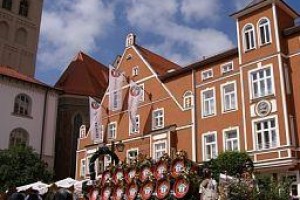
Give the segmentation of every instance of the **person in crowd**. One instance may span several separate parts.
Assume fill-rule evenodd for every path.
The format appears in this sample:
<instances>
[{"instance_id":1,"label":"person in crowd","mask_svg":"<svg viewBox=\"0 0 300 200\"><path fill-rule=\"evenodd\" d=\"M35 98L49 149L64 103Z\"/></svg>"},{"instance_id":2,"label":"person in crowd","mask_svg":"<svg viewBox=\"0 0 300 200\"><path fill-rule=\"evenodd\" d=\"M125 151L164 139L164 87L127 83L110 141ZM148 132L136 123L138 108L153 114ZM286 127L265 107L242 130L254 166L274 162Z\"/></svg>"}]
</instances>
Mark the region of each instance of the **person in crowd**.
<instances>
[{"instance_id":1,"label":"person in crowd","mask_svg":"<svg viewBox=\"0 0 300 200\"><path fill-rule=\"evenodd\" d=\"M199 192L200 196L200 200L216 200L218 199L217 182L212 177L212 173L210 169L206 168L205 168L203 172L204 176L204 180L200 183Z\"/></svg>"}]
</instances>

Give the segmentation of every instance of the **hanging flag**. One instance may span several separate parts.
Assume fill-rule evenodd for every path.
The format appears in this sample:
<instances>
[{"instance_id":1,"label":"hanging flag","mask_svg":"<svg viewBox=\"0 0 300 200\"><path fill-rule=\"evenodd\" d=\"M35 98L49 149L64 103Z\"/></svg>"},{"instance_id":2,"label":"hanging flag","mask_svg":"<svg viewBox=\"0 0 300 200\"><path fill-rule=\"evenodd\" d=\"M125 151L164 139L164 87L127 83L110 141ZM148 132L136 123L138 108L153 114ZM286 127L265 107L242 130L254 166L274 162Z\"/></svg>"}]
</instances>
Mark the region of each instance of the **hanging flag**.
<instances>
[{"instance_id":1,"label":"hanging flag","mask_svg":"<svg viewBox=\"0 0 300 200\"><path fill-rule=\"evenodd\" d=\"M89 131L91 135L91 139L95 142L93 143L98 143L103 141L102 126L101 106L100 105L96 100L90 97L89 96L90 112L90 127Z\"/></svg>"},{"instance_id":2,"label":"hanging flag","mask_svg":"<svg viewBox=\"0 0 300 200\"><path fill-rule=\"evenodd\" d=\"M130 121L131 121L132 129L136 129L137 124L136 122L136 118L138 106L140 101L142 97L142 92L143 94L142 88L139 86L133 81L131 81L130 84L129 96L128 103L128 109Z\"/></svg>"},{"instance_id":3,"label":"hanging flag","mask_svg":"<svg viewBox=\"0 0 300 200\"><path fill-rule=\"evenodd\" d=\"M124 78L122 73L116 69L114 67L110 66L109 77L109 109L114 111L121 110L122 108L122 92L123 80Z\"/></svg>"}]
</instances>

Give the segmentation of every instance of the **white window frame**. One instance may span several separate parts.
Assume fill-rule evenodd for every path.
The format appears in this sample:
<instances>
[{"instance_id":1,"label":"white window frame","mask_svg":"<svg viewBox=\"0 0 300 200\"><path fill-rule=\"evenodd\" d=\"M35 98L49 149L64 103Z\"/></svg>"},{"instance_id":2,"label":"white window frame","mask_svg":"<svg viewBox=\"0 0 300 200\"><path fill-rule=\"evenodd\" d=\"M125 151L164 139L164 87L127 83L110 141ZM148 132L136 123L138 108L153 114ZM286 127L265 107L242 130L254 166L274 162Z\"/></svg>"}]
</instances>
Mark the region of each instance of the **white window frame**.
<instances>
[{"instance_id":1,"label":"white window frame","mask_svg":"<svg viewBox=\"0 0 300 200\"><path fill-rule=\"evenodd\" d=\"M210 87L212 88L207 88L201 91L201 114L202 118L206 118L215 116L217 115L216 100L216 96L215 87ZM209 91L212 90L213 92L213 96L214 104L213 102L214 109L212 113L213 114L208 115L205 115L204 110L204 93L208 91Z\"/></svg>"},{"instance_id":2,"label":"white window frame","mask_svg":"<svg viewBox=\"0 0 300 200\"><path fill-rule=\"evenodd\" d=\"M168 144L167 139L162 139L164 140L158 140L153 143L152 142L153 154L153 159L157 161L158 160L160 159L156 157L156 153L157 153L155 146L156 148L156 145L163 144L165 144L165 149L159 151L161 152L168 153Z\"/></svg>"},{"instance_id":3,"label":"white window frame","mask_svg":"<svg viewBox=\"0 0 300 200\"><path fill-rule=\"evenodd\" d=\"M264 17L260 19L259 20L257 24L258 35L259 41L259 45L262 46L272 43L272 39L271 26L270 20L266 17ZM264 27L265 36L266 37L265 39L266 42L264 43L262 43L261 31L260 30L261 27ZM269 33L269 41L266 40L267 37L266 36L266 31L267 33L266 29L268 29ZM263 21L261 20L266 20L267 22L268 23L261 25L260 23Z\"/></svg>"},{"instance_id":4,"label":"white window frame","mask_svg":"<svg viewBox=\"0 0 300 200\"><path fill-rule=\"evenodd\" d=\"M87 170L87 167L86 162L87 162L85 158L83 159L81 159L80 162L80 177L81 177L85 178Z\"/></svg>"},{"instance_id":5,"label":"white window frame","mask_svg":"<svg viewBox=\"0 0 300 200\"><path fill-rule=\"evenodd\" d=\"M212 78L213 78L213 69L207 69L209 70L205 70L201 72L201 75L202 81ZM204 75L208 73L212 73L210 75L206 76L207 75Z\"/></svg>"},{"instance_id":6,"label":"white window frame","mask_svg":"<svg viewBox=\"0 0 300 200\"><path fill-rule=\"evenodd\" d=\"M237 139L236 137L237 142L238 146L237 144L238 148L237 151L240 151L240 140L239 127L237 126L233 127L230 127L225 129L224 128L222 132L223 134L223 147L224 151L228 151L227 146L227 142L228 140L226 136L228 132L235 131L236 131L237 135ZM229 139L231 142L235 139Z\"/></svg>"},{"instance_id":7,"label":"white window frame","mask_svg":"<svg viewBox=\"0 0 300 200\"><path fill-rule=\"evenodd\" d=\"M254 49L256 49L256 39L255 28L253 24L249 23L248 23L243 27L242 31L243 29L243 40L244 52L250 51ZM251 31L252 32L253 30L253 42L254 46L251 46L251 41L250 41L251 39L249 41L250 46L248 50L247 46L246 37L246 33L249 33L249 36ZM251 30L244 30L249 26L253 27L252 28ZM251 38L250 36L248 37Z\"/></svg>"},{"instance_id":8,"label":"white window frame","mask_svg":"<svg viewBox=\"0 0 300 200\"><path fill-rule=\"evenodd\" d=\"M202 135L202 147L203 161L208 161L210 160L217 157L218 155L218 143L217 132L215 131L210 131L212 132L207 132L203 134ZM209 145L211 145L215 144L215 148L216 148L215 150L216 154L215 156L211 155L212 158L210 158L210 159L206 157L206 146L205 137L209 136L210 135L214 135L215 137L215 142L213 143L209 143Z\"/></svg>"},{"instance_id":9,"label":"white window frame","mask_svg":"<svg viewBox=\"0 0 300 200\"><path fill-rule=\"evenodd\" d=\"M130 148L132 149L128 149L126 152L127 163L130 163L130 159L133 159L129 156L129 152L137 151L135 152L137 152L137 156L138 156L139 150L139 148Z\"/></svg>"},{"instance_id":10,"label":"white window frame","mask_svg":"<svg viewBox=\"0 0 300 200\"><path fill-rule=\"evenodd\" d=\"M183 106L184 110L188 110L192 108L193 106L193 95L191 91L189 90L185 92L183 96ZM190 99L190 106L187 106L187 100Z\"/></svg>"},{"instance_id":11,"label":"white window frame","mask_svg":"<svg viewBox=\"0 0 300 200\"><path fill-rule=\"evenodd\" d=\"M164 127L164 108L159 108L157 109L152 111L152 130L154 130L159 129ZM162 116L159 116L159 118L162 118L162 123L158 125L155 124L156 119L155 117L155 113L159 111L162 111Z\"/></svg>"},{"instance_id":12,"label":"white window frame","mask_svg":"<svg viewBox=\"0 0 300 200\"><path fill-rule=\"evenodd\" d=\"M136 123L137 123L137 127L138 129L134 131L132 129L132 124L130 118L129 119L129 136L135 135L139 133L140 131L140 115L137 115L136 114L135 119L138 119Z\"/></svg>"},{"instance_id":13,"label":"white window frame","mask_svg":"<svg viewBox=\"0 0 300 200\"><path fill-rule=\"evenodd\" d=\"M226 113L238 110L238 106L237 89L237 85L236 81L230 81L232 82L227 82L223 84L222 83L220 87L221 95L221 101L222 109L222 113ZM234 91L229 94L234 93L235 106L234 108L225 110L226 105L225 96L225 87L229 85L230 85L233 84L234 86Z\"/></svg>"},{"instance_id":14,"label":"white window frame","mask_svg":"<svg viewBox=\"0 0 300 200\"><path fill-rule=\"evenodd\" d=\"M263 151L267 150L274 149L280 146L279 128L278 120L278 116L276 115L272 115L264 118L261 118L253 120L252 121L252 133L253 141L255 141L254 145L254 149L257 151ZM256 124L262 122L270 120L272 120L273 118L275 123L275 127L274 129L276 132L276 142L275 146L273 146L268 148L262 147L264 148L259 149L258 139L256 129Z\"/></svg>"},{"instance_id":15,"label":"white window frame","mask_svg":"<svg viewBox=\"0 0 300 200\"><path fill-rule=\"evenodd\" d=\"M110 122L108 125L107 130L107 139L116 139L117 137L117 124L114 120L114 122ZM115 133L114 137L108 137L111 136L110 133L111 127L113 124L115 127Z\"/></svg>"},{"instance_id":16,"label":"white window frame","mask_svg":"<svg viewBox=\"0 0 300 200\"><path fill-rule=\"evenodd\" d=\"M272 64L268 64L260 67L258 67L249 71L248 74L249 87L250 95L250 99L255 99L264 97L274 95L274 97L276 93L275 90L275 86L273 69L273 65ZM258 95L257 98L254 94L254 92L253 83L252 74L257 72L261 70L267 70L265 69L270 68L270 73L272 84L272 92L271 94L263 95Z\"/></svg>"},{"instance_id":17,"label":"white window frame","mask_svg":"<svg viewBox=\"0 0 300 200\"><path fill-rule=\"evenodd\" d=\"M234 65L233 61L229 61L231 62L224 63L220 65L220 69L222 74L226 74L232 71L233 71L234 68L233 63ZM225 71L224 68L230 66L232 67L230 69Z\"/></svg>"},{"instance_id":18,"label":"white window frame","mask_svg":"<svg viewBox=\"0 0 300 200\"><path fill-rule=\"evenodd\" d=\"M90 160L92 156L93 155L89 155L86 157L87 169L88 170L86 170L89 175L90 173L89 168Z\"/></svg>"},{"instance_id":19,"label":"white window frame","mask_svg":"<svg viewBox=\"0 0 300 200\"><path fill-rule=\"evenodd\" d=\"M139 68L140 67L136 66L132 68L132 76L138 76L139 72Z\"/></svg>"}]
</instances>

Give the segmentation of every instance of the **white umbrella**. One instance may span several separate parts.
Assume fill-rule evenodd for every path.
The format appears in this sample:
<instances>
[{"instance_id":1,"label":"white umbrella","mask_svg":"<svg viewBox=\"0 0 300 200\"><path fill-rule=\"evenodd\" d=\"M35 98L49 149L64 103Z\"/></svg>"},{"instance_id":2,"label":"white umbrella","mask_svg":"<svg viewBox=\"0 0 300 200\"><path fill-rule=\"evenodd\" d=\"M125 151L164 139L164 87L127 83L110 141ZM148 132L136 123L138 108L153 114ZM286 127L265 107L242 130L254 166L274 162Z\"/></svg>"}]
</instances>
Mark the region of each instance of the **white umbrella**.
<instances>
[{"instance_id":1,"label":"white umbrella","mask_svg":"<svg viewBox=\"0 0 300 200\"><path fill-rule=\"evenodd\" d=\"M62 180L55 182L55 183L58 187L67 188L71 187L72 186L76 183L76 180L73 179L69 177L67 178L66 178Z\"/></svg>"},{"instance_id":2,"label":"white umbrella","mask_svg":"<svg viewBox=\"0 0 300 200\"><path fill-rule=\"evenodd\" d=\"M29 189L30 188L31 188L38 191L40 193L38 194L43 194L47 193L49 185L44 183L40 181L26 185L22 186L16 188L18 192L23 191L25 191Z\"/></svg>"}]
</instances>

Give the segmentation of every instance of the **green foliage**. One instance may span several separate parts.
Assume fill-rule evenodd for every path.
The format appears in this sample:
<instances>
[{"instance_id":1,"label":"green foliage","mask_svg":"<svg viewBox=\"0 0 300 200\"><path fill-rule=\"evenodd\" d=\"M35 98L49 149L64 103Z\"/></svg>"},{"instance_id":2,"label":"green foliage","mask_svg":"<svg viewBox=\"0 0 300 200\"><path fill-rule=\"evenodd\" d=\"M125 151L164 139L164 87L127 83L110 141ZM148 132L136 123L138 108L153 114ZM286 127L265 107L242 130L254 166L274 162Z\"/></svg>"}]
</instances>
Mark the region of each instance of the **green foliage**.
<instances>
[{"instance_id":1,"label":"green foliage","mask_svg":"<svg viewBox=\"0 0 300 200\"><path fill-rule=\"evenodd\" d=\"M32 183L37 181L41 181L48 182L52 180L53 174L47 170L47 164L39 159L38 154L34 152L32 148L21 145L22 146L18 146L5 150L0 150L0 192L5 190L9 187L16 186L20 186Z\"/></svg>"},{"instance_id":2,"label":"green foliage","mask_svg":"<svg viewBox=\"0 0 300 200\"><path fill-rule=\"evenodd\" d=\"M219 155L216 159L213 159L205 163L204 162L203 168L207 167L211 169L213 174L213 177L217 180L219 179L219 175L220 173L224 173L226 171L228 175L232 176L236 176L237 174L241 172L241 168L247 160L251 159L247 153L245 152L231 151L227 151L220 154Z\"/></svg>"}]
</instances>

